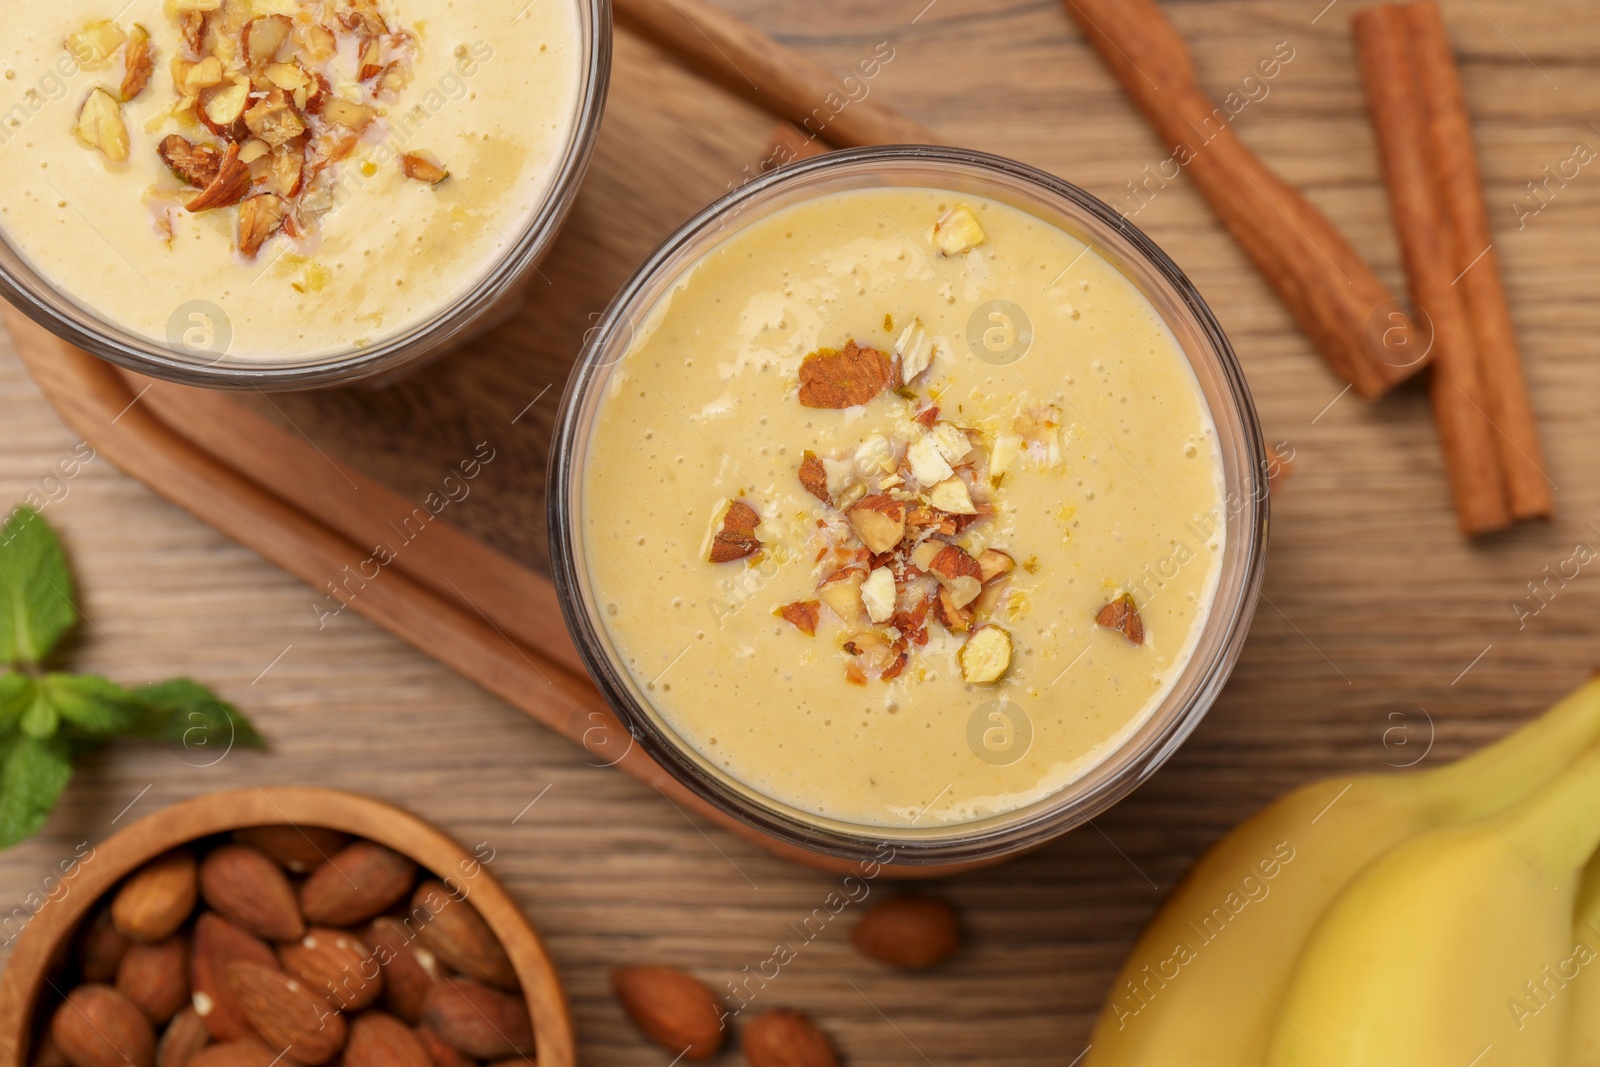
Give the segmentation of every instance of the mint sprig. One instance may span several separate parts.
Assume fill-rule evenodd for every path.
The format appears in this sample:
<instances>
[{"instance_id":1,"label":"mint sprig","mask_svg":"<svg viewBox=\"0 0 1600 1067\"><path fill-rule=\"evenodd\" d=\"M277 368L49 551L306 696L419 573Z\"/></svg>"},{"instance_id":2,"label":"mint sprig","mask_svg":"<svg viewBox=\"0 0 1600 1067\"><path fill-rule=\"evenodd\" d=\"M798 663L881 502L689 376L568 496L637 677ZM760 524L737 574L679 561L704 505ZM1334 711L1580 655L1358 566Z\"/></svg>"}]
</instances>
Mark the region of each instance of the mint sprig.
<instances>
[{"instance_id":1,"label":"mint sprig","mask_svg":"<svg viewBox=\"0 0 1600 1067\"><path fill-rule=\"evenodd\" d=\"M46 662L78 620L70 571L58 536L35 510L19 506L0 528L0 848L6 848L40 831L71 776L73 755L118 737L168 742L218 759L233 747L266 748L264 740L241 712L196 682L178 679L127 689L103 677L47 670Z\"/></svg>"}]
</instances>

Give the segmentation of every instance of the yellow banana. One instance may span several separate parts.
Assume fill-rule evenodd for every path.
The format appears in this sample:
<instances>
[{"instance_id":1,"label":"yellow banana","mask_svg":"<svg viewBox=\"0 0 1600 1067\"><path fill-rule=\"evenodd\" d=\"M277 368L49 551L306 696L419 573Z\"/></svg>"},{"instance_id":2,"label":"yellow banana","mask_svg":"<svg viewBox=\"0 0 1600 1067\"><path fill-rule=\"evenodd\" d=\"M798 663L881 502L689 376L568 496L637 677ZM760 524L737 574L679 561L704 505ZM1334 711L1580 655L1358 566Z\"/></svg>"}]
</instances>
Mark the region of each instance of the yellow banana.
<instances>
[{"instance_id":1,"label":"yellow banana","mask_svg":"<svg viewBox=\"0 0 1600 1067\"><path fill-rule=\"evenodd\" d=\"M1584 872L1573 917L1572 945L1567 956L1522 992L1519 1015L1526 1024L1541 1015L1559 998L1569 998L1565 1067L1600 1067L1600 853L1591 858Z\"/></svg>"},{"instance_id":2,"label":"yellow banana","mask_svg":"<svg viewBox=\"0 0 1600 1067\"><path fill-rule=\"evenodd\" d=\"M1111 990L1097 1022L1085 1067L1249 1067L1261 1063L1277 1017L1275 1010L1298 955L1319 918L1346 884L1371 861L1416 834L1513 804L1562 769L1600 736L1600 681L1591 681L1539 718L1479 752L1438 770L1326 780L1292 792L1244 822L1199 860L1146 929Z\"/></svg>"},{"instance_id":3,"label":"yellow banana","mask_svg":"<svg viewBox=\"0 0 1600 1067\"><path fill-rule=\"evenodd\" d=\"M1572 918L1582 867L1600 840L1600 746L1595 746L1553 780L1503 812L1427 832L1394 848L1363 871L1328 909L1308 941L1287 988L1265 1062L1268 1067L1468 1067L1555 1067L1560 1063L1571 999L1556 997L1535 1015L1521 998L1571 951Z\"/></svg>"}]
</instances>

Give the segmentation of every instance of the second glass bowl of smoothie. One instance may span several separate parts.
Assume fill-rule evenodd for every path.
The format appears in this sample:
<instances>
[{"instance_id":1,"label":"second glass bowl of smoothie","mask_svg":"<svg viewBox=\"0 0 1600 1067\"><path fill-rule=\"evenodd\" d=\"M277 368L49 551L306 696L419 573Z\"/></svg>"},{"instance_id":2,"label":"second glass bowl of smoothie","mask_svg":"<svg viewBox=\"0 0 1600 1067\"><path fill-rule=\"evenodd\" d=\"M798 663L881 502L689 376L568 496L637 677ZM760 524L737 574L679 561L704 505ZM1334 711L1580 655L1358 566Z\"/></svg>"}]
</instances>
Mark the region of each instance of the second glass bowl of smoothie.
<instances>
[{"instance_id":1,"label":"second glass bowl of smoothie","mask_svg":"<svg viewBox=\"0 0 1600 1067\"><path fill-rule=\"evenodd\" d=\"M953 149L915 147L846 151L788 167L729 195L669 239L616 299L570 382L551 464L552 553L567 620L596 682L645 750L703 797L778 838L834 856L927 865L977 862L1036 844L1092 818L1153 773L1204 715L1236 661L1254 609L1264 559L1267 501L1264 450L1249 393L1226 338L1188 280L1140 232L1079 189L1009 160Z\"/></svg>"},{"instance_id":2,"label":"second glass bowl of smoothie","mask_svg":"<svg viewBox=\"0 0 1600 1067\"><path fill-rule=\"evenodd\" d=\"M445 352L504 313L564 220L590 157L606 93L611 34L609 0L560 0L507 4L490 0L62 0L16 7L0 54L1 90L17 95L17 108L0 109L0 183L8 192L0 218L0 292L42 325L102 358L145 373L197 385L290 389L337 385L390 374Z\"/></svg>"}]
</instances>

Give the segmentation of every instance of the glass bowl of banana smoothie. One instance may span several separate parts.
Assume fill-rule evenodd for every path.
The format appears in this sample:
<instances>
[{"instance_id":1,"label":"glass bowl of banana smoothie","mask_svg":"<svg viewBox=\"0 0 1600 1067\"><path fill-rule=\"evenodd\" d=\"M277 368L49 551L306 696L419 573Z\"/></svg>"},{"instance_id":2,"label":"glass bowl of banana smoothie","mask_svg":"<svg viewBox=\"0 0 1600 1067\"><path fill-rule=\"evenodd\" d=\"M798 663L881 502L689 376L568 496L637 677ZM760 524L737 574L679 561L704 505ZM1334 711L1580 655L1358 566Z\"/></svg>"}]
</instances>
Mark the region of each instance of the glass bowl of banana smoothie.
<instances>
[{"instance_id":1,"label":"glass bowl of banana smoothie","mask_svg":"<svg viewBox=\"0 0 1600 1067\"><path fill-rule=\"evenodd\" d=\"M504 314L562 224L588 164L603 107L610 59L610 0L145 0L61 0L16 7L0 56L0 267L0 293L37 322L99 357L147 374L195 385L282 390L340 385L390 374L438 356Z\"/></svg>"},{"instance_id":2,"label":"glass bowl of banana smoothie","mask_svg":"<svg viewBox=\"0 0 1600 1067\"><path fill-rule=\"evenodd\" d=\"M989 861L1065 833L1116 802L1156 770L1209 709L1237 659L1253 612L1264 561L1268 501L1264 447L1246 383L1226 338L1189 281L1145 236L1101 202L1065 182L1012 161L952 148L894 147L844 151L787 167L732 193L683 227L633 277L591 339L569 384L553 453L549 501L556 578L568 624L601 691L651 757L713 804L779 839L835 857L942 866Z\"/></svg>"}]
</instances>

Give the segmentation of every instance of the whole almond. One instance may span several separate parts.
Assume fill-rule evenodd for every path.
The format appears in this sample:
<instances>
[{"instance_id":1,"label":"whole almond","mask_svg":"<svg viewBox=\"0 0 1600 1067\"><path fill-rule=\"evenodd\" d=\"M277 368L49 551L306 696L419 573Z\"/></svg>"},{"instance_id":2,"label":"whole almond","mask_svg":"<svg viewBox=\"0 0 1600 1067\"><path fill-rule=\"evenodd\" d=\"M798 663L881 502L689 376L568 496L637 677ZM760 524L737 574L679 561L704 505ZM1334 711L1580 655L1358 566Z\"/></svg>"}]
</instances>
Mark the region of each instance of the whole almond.
<instances>
[{"instance_id":1,"label":"whole almond","mask_svg":"<svg viewBox=\"0 0 1600 1067\"><path fill-rule=\"evenodd\" d=\"M749 1067L839 1067L839 1060L827 1036L808 1016L791 1011L773 1010L760 1015L744 1030L741 1040L741 1049Z\"/></svg>"},{"instance_id":2,"label":"whole almond","mask_svg":"<svg viewBox=\"0 0 1600 1067\"><path fill-rule=\"evenodd\" d=\"M420 1021L423 1003L431 987L445 976L432 952L421 945L409 924L388 916L379 916L367 930L364 939L382 966L386 1005L396 1014L414 1024Z\"/></svg>"},{"instance_id":3,"label":"whole almond","mask_svg":"<svg viewBox=\"0 0 1600 1067\"><path fill-rule=\"evenodd\" d=\"M194 1006L212 1037L219 1041L235 1041L253 1034L252 1028L227 980L227 969L232 963L245 961L276 969L277 961L271 949L262 941L240 929L214 913L201 913L195 925L190 974Z\"/></svg>"},{"instance_id":4,"label":"whole almond","mask_svg":"<svg viewBox=\"0 0 1600 1067\"><path fill-rule=\"evenodd\" d=\"M303 874L314 869L349 844L349 836L338 831L315 827L304 827L289 825L278 825L242 829L233 833L234 842L257 849L292 873Z\"/></svg>"},{"instance_id":5,"label":"whole almond","mask_svg":"<svg viewBox=\"0 0 1600 1067\"><path fill-rule=\"evenodd\" d=\"M359 1016L352 1022L343 1060L344 1067L433 1067L432 1059L422 1043L412 1029L395 1016L381 1012L368 1012Z\"/></svg>"},{"instance_id":6,"label":"whole almond","mask_svg":"<svg viewBox=\"0 0 1600 1067\"><path fill-rule=\"evenodd\" d=\"M200 892L208 905L225 918L251 934L275 941L294 941L305 935L305 925L298 908L294 891L282 869L260 852L241 845L223 845L208 854L199 869Z\"/></svg>"},{"instance_id":7,"label":"whole almond","mask_svg":"<svg viewBox=\"0 0 1600 1067\"><path fill-rule=\"evenodd\" d=\"M945 962L958 951L961 941L959 922L954 908L945 900L919 895L903 895L888 899L867 912L852 930L851 941L862 954L889 965L910 970L923 970Z\"/></svg>"},{"instance_id":8,"label":"whole almond","mask_svg":"<svg viewBox=\"0 0 1600 1067\"><path fill-rule=\"evenodd\" d=\"M300 980L334 1007L344 1011L359 1011L374 1003L383 991L382 967L368 947L354 933L323 927L312 927L301 941L278 947L278 957L284 971Z\"/></svg>"},{"instance_id":9,"label":"whole almond","mask_svg":"<svg viewBox=\"0 0 1600 1067\"><path fill-rule=\"evenodd\" d=\"M196 1054L210 1043L210 1035L197 1011L191 1004L178 1012L168 1024L159 1040L156 1055L156 1067L188 1067Z\"/></svg>"},{"instance_id":10,"label":"whole almond","mask_svg":"<svg viewBox=\"0 0 1600 1067\"><path fill-rule=\"evenodd\" d=\"M276 1053L256 1037L251 1037L209 1045L197 1052L189 1061L189 1067L272 1067L276 1062L281 1067L292 1067L292 1062Z\"/></svg>"},{"instance_id":11,"label":"whole almond","mask_svg":"<svg viewBox=\"0 0 1600 1067\"><path fill-rule=\"evenodd\" d=\"M307 920L318 925L346 927L367 921L399 901L412 886L416 873L416 864L386 848L370 842L358 842L340 851L314 870L300 889L300 908Z\"/></svg>"},{"instance_id":12,"label":"whole almond","mask_svg":"<svg viewBox=\"0 0 1600 1067\"><path fill-rule=\"evenodd\" d=\"M116 974L115 986L156 1024L166 1023L190 1001L189 963L189 947L186 939L180 936L154 945L134 944L123 957Z\"/></svg>"},{"instance_id":13,"label":"whole almond","mask_svg":"<svg viewBox=\"0 0 1600 1067\"><path fill-rule=\"evenodd\" d=\"M138 1007L111 986L90 983L73 990L56 1011L51 1023L51 1038L72 1067L154 1067L155 1035L150 1021Z\"/></svg>"},{"instance_id":14,"label":"whole almond","mask_svg":"<svg viewBox=\"0 0 1600 1067\"><path fill-rule=\"evenodd\" d=\"M666 1051L693 1060L707 1059L719 1051L727 1036L722 1022L723 1010L714 993L701 981L679 970L657 966L639 966L615 969L611 975L612 986L617 999L639 1029Z\"/></svg>"},{"instance_id":15,"label":"whole almond","mask_svg":"<svg viewBox=\"0 0 1600 1067\"><path fill-rule=\"evenodd\" d=\"M513 1055L533 1056L535 1049L532 1023L525 1003L518 998L467 979L451 978L434 984L423 1003L422 1023L458 1050L480 1059L495 1059Z\"/></svg>"},{"instance_id":16,"label":"whole almond","mask_svg":"<svg viewBox=\"0 0 1600 1067\"><path fill-rule=\"evenodd\" d=\"M112 917L118 931L131 940L145 942L163 941L177 931L193 910L197 895L196 862L191 854L179 850L152 861L134 873L117 892L112 904Z\"/></svg>"},{"instance_id":17,"label":"whole almond","mask_svg":"<svg viewBox=\"0 0 1600 1067\"><path fill-rule=\"evenodd\" d=\"M412 898L412 914L421 924L418 929L422 941L446 965L470 977L512 991L520 988L516 972L502 945L487 923L470 903L454 896L443 882L428 879L418 887Z\"/></svg>"},{"instance_id":18,"label":"whole almond","mask_svg":"<svg viewBox=\"0 0 1600 1067\"><path fill-rule=\"evenodd\" d=\"M228 966L228 981L253 1029L271 1047L285 1050L291 1059L303 1064L320 1065L334 1058L345 1045L347 1026L342 1016L297 980L275 969L248 962L235 962Z\"/></svg>"},{"instance_id":19,"label":"whole almond","mask_svg":"<svg viewBox=\"0 0 1600 1067\"><path fill-rule=\"evenodd\" d=\"M452 1046L435 1032L425 1027L418 1027L415 1031L417 1037L427 1052L434 1067L477 1067L476 1061Z\"/></svg>"},{"instance_id":20,"label":"whole almond","mask_svg":"<svg viewBox=\"0 0 1600 1067\"><path fill-rule=\"evenodd\" d=\"M84 982L105 984L112 982L122 959L131 944L128 938L117 929L109 908L98 913L80 935L77 951Z\"/></svg>"}]
</instances>

